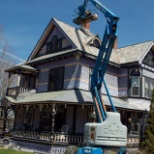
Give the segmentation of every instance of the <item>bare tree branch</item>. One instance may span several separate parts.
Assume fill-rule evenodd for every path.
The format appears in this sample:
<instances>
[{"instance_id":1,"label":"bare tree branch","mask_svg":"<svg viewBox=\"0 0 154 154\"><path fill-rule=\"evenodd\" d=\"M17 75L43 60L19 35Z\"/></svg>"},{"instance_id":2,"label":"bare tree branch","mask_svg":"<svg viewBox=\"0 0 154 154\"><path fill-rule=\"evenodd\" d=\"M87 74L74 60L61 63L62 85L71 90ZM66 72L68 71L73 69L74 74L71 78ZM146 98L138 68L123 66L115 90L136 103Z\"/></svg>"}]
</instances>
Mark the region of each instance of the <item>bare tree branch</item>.
<instances>
[{"instance_id":1,"label":"bare tree branch","mask_svg":"<svg viewBox=\"0 0 154 154\"><path fill-rule=\"evenodd\" d=\"M13 50L12 52L10 45L8 43L7 39L5 37L4 32L2 26L0 26L0 103L3 98L4 98L6 93L7 87L9 87L14 84L15 78L14 79L13 75L9 81L8 75L9 74L4 71L9 68L14 66L16 62L14 58L10 56L8 56L8 53L13 54Z\"/></svg>"}]
</instances>

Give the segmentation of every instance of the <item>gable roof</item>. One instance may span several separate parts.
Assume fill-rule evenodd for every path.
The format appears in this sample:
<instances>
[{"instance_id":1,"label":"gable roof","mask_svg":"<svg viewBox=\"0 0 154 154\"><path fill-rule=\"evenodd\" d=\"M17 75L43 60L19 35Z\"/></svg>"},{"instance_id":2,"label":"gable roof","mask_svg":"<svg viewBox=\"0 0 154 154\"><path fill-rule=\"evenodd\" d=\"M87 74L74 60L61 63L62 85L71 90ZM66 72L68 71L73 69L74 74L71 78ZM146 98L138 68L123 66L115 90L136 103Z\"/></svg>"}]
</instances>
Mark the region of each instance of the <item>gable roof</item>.
<instances>
[{"instance_id":1,"label":"gable roof","mask_svg":"<svg viewBox=\"0 0 154 154\"><path fill-rule=\"evenodd\" d=\"M26 64L37 61L47 58L53 57L57 55L56 53L46 55L34 58L39 51L41 47L45 41L49 34L53 26L56 26L67 39L71 42L74 49L74 50L79 51L79 50L86 53L96 57L98 55L99 49L96 48L87 44L95 37L99 37L97 34L95 35L90 32L91 31L86 30L81 27L82 28L76 28L69 25L65 23L54 18L52 18L44 32L40 38L40 39L36 45L34 49L28 59L26 63ZM115 52L115 50L113 50L111 54L110 61L111 62L117 64L119 64L119 61ZM63 51L60 52L59 51L58 55L63 54ZM68 52L66 51L64 51L64 52Z\"/></svg>"},{"instance_id":2,"label":"gable roof","mask_svg":"<svg viewBox=\"0 0 154 154\"><path fill-rule=\"evenodd\" d=\"M90 40L94 37L97 36L93 34L89 31L88 30L86 35L86 31L84 32L82 31L85 31L81 29L83 28L78 28L80 29L71 26L54 18L52 19L54 20L56 25L64 32L66 37L71 41L74 43L75 47L76 47L80 50L82 50L84 45Z\"/></svg>"},{"instance_id":3,"label":"gable roof","mask_svg":"<svg viewBox=\"0 0 154 154\"><path fill-rule=\"evenodd\" d=\"M65 23L54 18L52 18L48 25L34 49L28 59L27 63L29 63L41 60L47 58L47 59L52 57L53 58L58 55L55 53L53 53L46 55L38 57L35 57L35 56L39 51L43 44L47 38L53 26L56 26L60 31L68 40L72 45L74 49L69 50L70 55L72 50L72 52L77 51L81 51L85 53L89 54L95 57L97 57L99 51L100 50L88 44L90 40L91 40L95 37L98 37L98 35L95 35L90 32L91 31L86 31L85 29L81 28L76 28L69 25ZM126 64L126 65L132 63L137 62L137 64L141 63L141 62L147 53L154 44L154 41L149 41L145 42L129 46L121 48L120 48L116 50L113 49L110 57L110 62L117 65ZM64 53L67 53L67 51L62 51L58 53L59 56Z\"/></svg>"},{"instance_id":4,"label":"gable roof","mask_svg":"<svg viewBox=\"0 0 154 154\"><path fill-rule=\"evenodd\" d=\"M116 52L118 58L120 62L120 64L124 64L136 62L138 63L141 62L141 61L145 56L153 45L154 45L154 41L148 41L146 42L145 42L129 46L117 49Z\"/></svg>"},{"instance_id":5,"label":"gable roof","mask_svg":"<svg viewBox=\"0 0 154 154\"><path fill-rule=\"evenodd\" d=\"M78 48L80 50L84 49L83 48L84 43L85 44L94 37L98 35L92 35L94 34L90 33L90 31L88 35L84 33L81 29L78 29L69 25L54 18L52 18L45 30L40 38L31 54L28 59L28 61L32 60L39 51L41 47L47 38L50 32L53 27L54 26L58 27L58 28L61 32L71 43L73 47L74 48Z\"/></svg>"}]
</instances>

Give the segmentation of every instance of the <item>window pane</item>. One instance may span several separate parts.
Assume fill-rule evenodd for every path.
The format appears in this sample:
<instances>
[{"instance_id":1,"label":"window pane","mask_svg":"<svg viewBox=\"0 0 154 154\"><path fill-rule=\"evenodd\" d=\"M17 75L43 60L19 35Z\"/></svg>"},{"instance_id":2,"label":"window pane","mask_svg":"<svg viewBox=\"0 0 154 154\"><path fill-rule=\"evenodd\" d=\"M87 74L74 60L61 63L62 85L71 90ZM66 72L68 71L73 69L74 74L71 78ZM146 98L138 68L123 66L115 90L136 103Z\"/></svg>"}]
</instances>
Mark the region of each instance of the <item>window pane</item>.
<instances>
[{"instance_id":1,"label":"window pane","mask_svg":"<svg viewBox=\"0 0 154 154\"><path fill-rule=\"evenodd\" d=\"M47 53L51 52L52 48L52 45L50 41L47 45Z\"/></svg>"},{"instance_id":2,"label":"window pane","mask_svg":"<svg viewBox=\"0 0 154 154\"><path fill-rule=\"evenodd\" d=\"M149 84L149 80L147 79L145 79L145 88L147 88L148 90Z\"/></svg>"},{"instance_id":3,"label":"window pane","mask_svg":"<svg viewBox=\"0 0 154 154\"><path fill-rule=\"evenodd\" d=\"M131 78L132 84L131 82L132 86L131 84L131 89L132 93L131 91L132 96L139 96L140 90L139 92L140 88L140 78L137 76L132 76L132 80Z\"/></svg>"},{"instance_id":4,"label":"window pane","mask_svg":"<svg viewBox=\"0 0 154 154\"><path fill-rule=\"evenodd\" d=\"M139 94L139 88L137 87L133 87L132 90L132 94L138 96Z\"/></svg>"},{"instance_id":5,"label":"window pane","mask_svg":"<svg viewBox=\"0 0 154 154\"><path fill-rule=\"evenodd\" d=\"M58 42L58 50L61 50L62 48L62 40L64 39L59 39Z\"/></svg>"},{"instance_id":6,"label":"window pane","mask_svg":"<svg viewBox=\"0 0 154 154\"><path fill-rule=\"evenodd\" d=\"M150 80L146 78L145 79L145 97L149 98L150 96Z\"/></svg>"},{"instance_id":7,"label":"window pane","mask_svg":"<svg viewBox=\"0 0 154 154\"><path fill-rule=\"evenodd\" d=\"M58 78L62 78L63 74L63 68L60 68L56 70L56 75Z\"/></svg>"},{"instance_id":8,"label":"window pane","mask_svg":"<svg viewBox=\"0 0 154 154\"><path fill-rule=\"evenodd\" d=\"M49 73L52 78L56 77L55 76L55 69L51 69Z\"/></svg>"},{"instance_id":9,"label":"window pane","mask_svg":"<svg viewBox=\"0 0 154 154\"><path fill-rule=\"evenodd\" d=\"M56 36L54 36L52 40L52 52L57 51L58 45L58 37Z\"/></svg>"},{"instance_id":10,"label":"window pane","mask_svg":"<svg viewBox=\"0 0 154 154\"><path fill-rule=\"evenodd\" d=\"M49 88L50 86L49 90L54 90L55 85L54 80L50 80L49 84L50 84Z\"/></svg>"},{"instance_id":11,"label":"window pane","mask_svg":"<svg viewBox=\"0 0 154 154\"><path fill-rule=\"evenodd\" d=\"M62 88L63 82L60 78L59 81L58 79L56 83L55 90L63 89Z\"/></svg>"},{"instance_id":12,"label":"window pane","mask_svg":"<svg viewBox=\"0 0 154 154\"><path fill-rule=\"evenodd\" d=\"M49 90L52 90L50 91L55 90L61 90L63 88L63 84L64 72L63 74L64 70L64 67L60 67L62 68L55 68L50 70L49 75Z\"/></svg>"},{"instance_id":13,"label":"window pane","mask_svg":"<svg viewBox=\"0 0 154 154\"><path fill-rule=\"evenodd\" d=\"M151 88L150 91L150 98L152 98L152 93L154 89L154 81L152 80L151 79L150 88Z\"/></svg>"},{"instance_id":14,"label":"window pane","mask_svg":"<svg viewBox=\"0 0 154 154\"><path fill-rule=\"evenodd\" d=\"M145 89L145 97L148 97L148 89Z\"/></svg>"},{"instance_id":15,"label":"window pane","mask_svg":"<svg viewBox=\"0 0 154 154\"><path fill-rule=\"evenodd\" d=\"M132 87L138 87L139 85L139 77L132 76Z\"/></svg>"}]
</instances>

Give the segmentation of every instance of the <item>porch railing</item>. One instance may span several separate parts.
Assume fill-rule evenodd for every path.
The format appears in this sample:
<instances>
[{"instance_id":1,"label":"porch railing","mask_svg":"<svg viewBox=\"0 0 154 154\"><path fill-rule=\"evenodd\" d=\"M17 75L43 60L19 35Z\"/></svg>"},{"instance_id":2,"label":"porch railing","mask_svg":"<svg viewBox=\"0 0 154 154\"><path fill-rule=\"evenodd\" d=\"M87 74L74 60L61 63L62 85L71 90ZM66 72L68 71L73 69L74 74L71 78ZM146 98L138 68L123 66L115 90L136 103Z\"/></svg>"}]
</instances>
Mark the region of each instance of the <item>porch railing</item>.
<instances>
[{"instance_id":1,"label":"porch railing","mask_svg":"<svg viewBox=\"0 0 154 154\"><path fill-rule=\"evenodd\" d=\"M75 145L81 145L83 142L83 135L79 134L67 134L59 133L57 132L52 134L49 132L43 132L27 131L27 132L16 130L14 133L13 137L20 137L25 139L29 139L33 140L42 141L48 142L53 144L57 144L70 145L68 144ZM140 143L140 139L139 135L128 135L127 142L127 147L131 148L132 147L138 147Z\"/></svg>"},{"instance_id":2,"label":"porch railing","mask_svg":"<svg viewBox=\"0 0 154 154\"><path fill-rule=\"evenodd\" d=\"M128 135L127 138L127 146L128 148L139 147L140 145L140 136L138 135Z\"/></svg>"},{"instance_id":3,"label":"porch railing","mask_svg":"<svg viewBox=\"0 0 154 154\"><path fill-rule=\"evenodd\" d=\"M23 87L18 86L16 87L7 88L7 96L14 96L14 97L18 96L18 95L29 91L30 89L31 91L31 88Z\"/></svg>"},{"instance_id":4,"label":"porch railing","mask_svg":"<svg viewBox=\"0 0 154 154\"><path fill-rule=\"evenodd\" d=\"M71 144L76 145L81 145L83 142L83 135L77 134L67 134L61 133L55 132L57 133L52 133L52 134L48 132L42 132L26 131L28 132L16 130L14 133L13 137L19 137L17 138L22 137L20 138L35 140L40 141L44 141L49 142L55 144L63 144L67 145Z\"/></svg>"}]
</instances>

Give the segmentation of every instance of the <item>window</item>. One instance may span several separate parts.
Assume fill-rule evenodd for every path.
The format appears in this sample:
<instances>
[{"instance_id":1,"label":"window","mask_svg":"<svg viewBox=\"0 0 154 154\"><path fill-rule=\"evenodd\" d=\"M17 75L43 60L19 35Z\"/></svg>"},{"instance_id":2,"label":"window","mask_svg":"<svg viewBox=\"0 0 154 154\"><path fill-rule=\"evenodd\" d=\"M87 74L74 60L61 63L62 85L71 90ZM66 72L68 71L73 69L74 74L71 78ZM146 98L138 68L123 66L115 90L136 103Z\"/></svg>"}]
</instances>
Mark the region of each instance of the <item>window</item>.
<instances>
[{"instance_id":1,"label":"window","mask_svg":"<svg viewBox=\"0 0 154 154\"><path fill-rule=\"evenodd\" d=\"M145 91L144 89L145 93L145 97L147 98L151 98L152 96L152 92L154 88L154 80L153 80L146 78L145 79L145 83L144 87Z\"/></svg>"},{"instance_id":2,"label":"window","mask_svg":"<svg viewBox=\"0 0 154 154\"><path fill-rule=\"evenodd\" d=\"M150 98L152 98L152 93L154 89L154 80L152 80L151 83L151 91Z\"/></svg>"},{"instance_id":3,"label":"window","mask_svg":"<svg viewBox=\"0 0 154 154\"><path fill-rule=\"evenodd\" d=\"M29 89L35 89L35 80L36 80L34 75L30 75L29 77L28 86Z\"/></svg>"},{"instance_id":4,"label":"window","mask_svg":"<svg viewBox=\"0 0 154 154\"><path fill-rule=\"evenodd\" d=\"M51 41L51 43L50 41L47 45L47 53L51 53L62 49L62 37L60 40L55 34L55 37L54 35Z\"/></svg>"},{"instance_id":5,"label":"window","mask_svg":"<svg viewBox=\"0 0 154 154\"><path fill-rule=\"evenodd\" d=\"M101 42L98 38L94 38L90 43L90 45L95 47L99 49L100 49L101 43Z\"/></svg>"},{"instance_id":6,"label":"window","mask_svg":"<svg viewBox=\"0 0 154 154\"><path fill-rule=\"evenodd\" d=\"M150 96L150 80L146 78L145 79L145 97L149 98Z\"/></svg>"},{"instance_id":7,"label":"window","mask_svg":"<svg viewBox=\"0 0 154 154\"><path fill-rule=\"evenodd\" d=\"M139 90L140 86L140 78L137 76L132 76L131 79L131 95L134 96L139 96L140 92Z\"/></svg>"},{"instance_id":8,"label":"window","mask_svg":"<svg viewBox=\"0 0 154 154\"><path fill-rule=\"evenodd\" d=\"M49 91L51 91L62 90L63 88L64 73L64 67L59 67L61 68L55 68L50 70L49 73Z\"/></svg>"},{"instance_id":9,"label":"window","mask_svg":"<svg viewBox=\"0 0 154 154\"><path fill-rule=\"evenodd\" d=\"M93 72L93 68L89 68L89 88L90 90L91 80L91 76Z\"/></svg>"}]
</instances>

